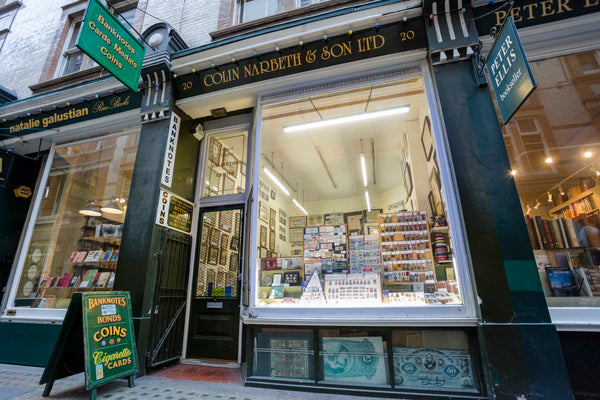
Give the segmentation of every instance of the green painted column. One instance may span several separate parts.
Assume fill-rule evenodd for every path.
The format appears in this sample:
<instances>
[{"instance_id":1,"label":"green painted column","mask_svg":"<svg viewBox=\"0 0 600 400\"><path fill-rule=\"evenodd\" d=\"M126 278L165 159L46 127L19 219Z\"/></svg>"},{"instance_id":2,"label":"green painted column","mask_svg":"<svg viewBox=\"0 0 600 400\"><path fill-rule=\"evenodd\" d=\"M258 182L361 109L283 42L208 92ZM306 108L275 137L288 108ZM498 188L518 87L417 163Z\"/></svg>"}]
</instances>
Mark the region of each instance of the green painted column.
<instances>
[{"instance_id":1,"label":"green painted column","mask_svg":"<svg viewBox=\"0 0 600 400\"><path fill-rule=\"evenodd\" d=\"M472 276L480 302L479 313L478 339L481 349L488 392L496 399L515 399L522 395L526 399L574 399L556 329L551 322L526 228L515 183L509 172L511 168L489 88L479 88L474 81L472 64L469 60L433 66L433 77L439 97L452 163L455 172L472 264Z\"/></svg>"}]
</instances>

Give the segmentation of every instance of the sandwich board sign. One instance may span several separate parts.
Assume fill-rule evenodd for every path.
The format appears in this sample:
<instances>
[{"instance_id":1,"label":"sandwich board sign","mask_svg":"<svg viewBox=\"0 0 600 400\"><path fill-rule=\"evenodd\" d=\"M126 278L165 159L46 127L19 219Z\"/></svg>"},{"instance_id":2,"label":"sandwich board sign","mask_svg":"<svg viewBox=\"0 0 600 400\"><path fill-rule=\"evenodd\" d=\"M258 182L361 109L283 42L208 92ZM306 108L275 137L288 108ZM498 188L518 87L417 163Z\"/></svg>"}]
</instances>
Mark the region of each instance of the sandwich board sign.
<instances>
[{"instance_id":1,"label":"sandwich board sign","mask_svg":"<svg viewBox=\"0 0 600 400\"><path fill-rule=\"evenodd\" d=\"M131 388L134 384L134 377L138 370L137 356L131 312L130 296L128 292L113 291L106 292L74 293L54 348L39 384L46 384L43 394L43 398L49 395L55 380L85 371L86 389L90 391L90 399L96 399L96 388L116 379L127 378Z\"/></svg>"}]
</instances>

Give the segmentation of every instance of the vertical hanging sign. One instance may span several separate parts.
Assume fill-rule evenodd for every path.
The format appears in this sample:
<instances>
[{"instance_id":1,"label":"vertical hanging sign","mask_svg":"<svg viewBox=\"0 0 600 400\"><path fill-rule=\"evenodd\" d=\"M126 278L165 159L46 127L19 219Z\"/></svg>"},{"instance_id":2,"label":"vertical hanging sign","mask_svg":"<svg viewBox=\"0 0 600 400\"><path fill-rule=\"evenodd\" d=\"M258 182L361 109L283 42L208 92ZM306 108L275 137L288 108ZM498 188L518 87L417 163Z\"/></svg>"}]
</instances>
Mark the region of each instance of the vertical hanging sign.
<instances>
[{"instance_id":1,"label":"vertical hanging sign","mask_svg":"<svg viewBox=\"0 0 600 400\"><path fill-rule=\"evenodd\" d=\"M169 134L165 152L165 156L163 164L163 170L161 180L161 184L162 184L170 188L172 183L174 167L177 145L180 122L180 118L172 111L169 127Z\"/></svg>"},{"instance_id":2,"label":"vertical hanging sign","mask_svg":"<svg viewBox=\"0 0 600 400\"><path fill-rule=\"evenodd\" d=\"M80 49L133 91L137 91L144 57L145 49L144 45L127 30L115 16L102 4L97 0L90 0L76 45Z\"/></svg>"},{"instance_id":3,"label":"vertical hanging sign","mask_svg":"<svg viewBox=\"0 0 600 400\"><path fill-rule=\"evenodd\" d=\"M513 16L509 16L497 37L488 56L486 66L491 79L494 94L498 104L503 124L506 124L537 86L514 23Z\"/></svg>"}]
</instances>

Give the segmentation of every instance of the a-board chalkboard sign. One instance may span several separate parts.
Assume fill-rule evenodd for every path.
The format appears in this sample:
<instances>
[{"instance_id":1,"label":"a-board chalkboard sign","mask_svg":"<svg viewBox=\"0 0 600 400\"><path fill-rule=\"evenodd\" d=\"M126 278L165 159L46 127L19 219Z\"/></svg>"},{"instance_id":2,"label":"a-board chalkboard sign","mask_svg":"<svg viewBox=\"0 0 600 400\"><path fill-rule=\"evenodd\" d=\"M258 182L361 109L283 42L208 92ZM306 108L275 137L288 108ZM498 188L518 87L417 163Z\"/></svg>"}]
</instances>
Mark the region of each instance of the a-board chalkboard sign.
<instances>
[{"instance_id":1,"label":"a-board chalkboard sign","mask_svg":"<svg viewBox=\"0 0 600 400\"><path fill-rule=\"evenodd\" d=\"M47 383L42 397L48 396L55 380L85 371L85 379L86 389L90 390L90 399L95 399L97 387L119 378L128 378L130 386L133 386L135 375L138 371L137 355L131 313L129 292L98 292L94 293L74 293L55 346L39 384Z\"/></svg>"}]
</instances>

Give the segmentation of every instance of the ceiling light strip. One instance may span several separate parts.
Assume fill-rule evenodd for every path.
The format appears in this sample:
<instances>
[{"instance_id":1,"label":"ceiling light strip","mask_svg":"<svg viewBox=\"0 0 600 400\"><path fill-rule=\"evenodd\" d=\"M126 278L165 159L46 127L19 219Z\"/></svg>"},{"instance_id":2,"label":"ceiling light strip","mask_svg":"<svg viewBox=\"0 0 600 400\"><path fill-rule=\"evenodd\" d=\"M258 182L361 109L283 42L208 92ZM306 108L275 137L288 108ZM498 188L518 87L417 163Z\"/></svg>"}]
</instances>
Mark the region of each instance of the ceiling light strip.
<instances>
[{"instance_id":1,"label":"ceiling light strip","mask_svg":"<svg viewBox=\"0 0 600 400\"><path fill-rule=\"evenodd\" d=\"M294 197L293 202L304 214L308 216L308 212L301 206L295 198Z\"/></svg>"},{"instance_id":2,"label":"ceiling light strip","mask_svg":"<svg viewBox=\"0 0 600 400\"><path fill-rule=\"evenodd\" d=\"M267 176L281 189L288 197L290 194L289 192L277 178L276 178L265 166L263 170Z\"/></svg>"}]
</instances>

